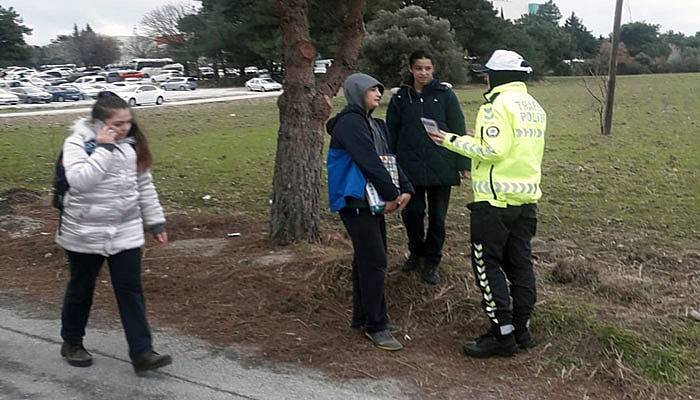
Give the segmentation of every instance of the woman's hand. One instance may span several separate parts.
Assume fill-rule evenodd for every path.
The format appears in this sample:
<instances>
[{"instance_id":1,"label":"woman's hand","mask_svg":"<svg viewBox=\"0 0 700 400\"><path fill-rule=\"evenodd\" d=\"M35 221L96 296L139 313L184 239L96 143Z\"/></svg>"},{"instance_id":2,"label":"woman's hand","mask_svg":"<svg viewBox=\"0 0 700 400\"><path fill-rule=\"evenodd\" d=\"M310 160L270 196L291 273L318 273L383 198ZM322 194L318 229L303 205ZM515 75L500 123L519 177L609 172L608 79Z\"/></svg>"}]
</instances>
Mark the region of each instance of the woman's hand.
<instances>
[{"instance_id":1,"label":"woman's hand","mask_svg":"<svg viewBox=\"0 0 700 400\"><path fill-rule=\"evenodd\" d=\"M169 244L168 243L168 237L166 232L164 231L161 232L154 235L154 239L159 243L163 245Z\"/></svg>"},{"instance_id":2,"label":"woman's hand","mask_svg":"<svg viewBox=\"0 0 700 400\"><path fill-rule=\"evenodd\" d=\"M104 125L98 130L95 141L99 144L115 144L116 133L109 125Z\"/></svg>"},{"instance_id":3,"label":"woman's hand","mask_svg":"<svg viewBox=\"0 0 700 400\"><path fill-rule=\"evenodd\" d=\"M404 210L410 201L411 199L411 194L409 193L403 193L398 197L396 201L399 207L398 206L398 211L400 211Z\"/></svg>"},{"instance_id":4,"label":"woman's hand","mask_svg":"<svg viewBox=\"0 0 700 400\"><path fill-rule=\"evenodd\" d=\"M445 132L441 130L439 131L434 131L428 132L429 137L438 145L442 145L446 136L446 132Z\"/></svg>"}]
</instances>

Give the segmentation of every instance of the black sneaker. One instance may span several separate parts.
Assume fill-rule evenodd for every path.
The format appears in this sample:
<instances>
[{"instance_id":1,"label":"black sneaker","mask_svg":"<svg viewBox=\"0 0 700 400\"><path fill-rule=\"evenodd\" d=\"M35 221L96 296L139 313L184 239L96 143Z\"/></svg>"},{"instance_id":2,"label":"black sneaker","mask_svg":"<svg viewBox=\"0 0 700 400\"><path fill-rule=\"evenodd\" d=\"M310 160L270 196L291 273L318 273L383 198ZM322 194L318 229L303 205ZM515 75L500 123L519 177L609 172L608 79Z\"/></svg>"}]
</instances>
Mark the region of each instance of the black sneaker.
<instances>
[{"instance_id":1,"label":"black sneaker","mask_svg":"<svg viewBox=\"0 0 700 400\"><path fill-rule=\"evenodd\" d=\"M495 356L507 357L512 356L516 353L517 349L515 338L513 334L502 336L498 336L491 331L474 340L464 344L463 351L465 356L480 358L487 358Z\"/></svg>"},{"instance_id":2,"label":"black sneaker","mask_svg":"<svg viewBox=\"0 0 700 400\"><path fill-rule=\"evenodd\" d=\"M522 330L516 329L514 333L515 340L520 350L528 350L536 346L537 344L536 340L532 337L528 329L526 328Z\"/></svg>"},{"instance_id":3,"label":"black sneaker","mask_svg":"<svg viewBox=\"0 0 700 400\"><path fill-rule=\"evenodd\" d=\"M76 367L87 367L91 365L93 361L90 353L86 350L82 344L73 345L66 342L64 342L61 348L61 354L63 358L67 361L69 365Z\"/></svg>"},{"instance_id":4,"label":"black sneaker","mask_svg":"<svg viewBox=\"0 0 700 400\"><path fill-rule=\"evenodd\" d=\"M351 324L351 332L352 330L353 334L360 335L364 335L365 331L365 329L364 325L357 325L353 324L352 326Z\"/></svg>"},{"instance_id":5,"label":"black sneaker","mask_svg":"<svg viewBox=\"0 0 700 400\"><path fill-rule=\"evenodd\" d=\"M166 366L172 363L172 358L168 355L161 355L154 351L150 351L141 354L135 358L132 362L133 367L135 372L139 373L144 371L153 370Z\"/></svg>"},{"instance_id":6,"label":"black sneaker","mask_svg":"<svg viewBox=\"0 0 700 400\"><path fill-rule=\"evenodd\" d=\"M370 339L376 347L383 350L392 351L397 351L402 349L403 345L396 339L392 335L388 329L372 333L365 332L366 337Z\"/></svg>"},{"instance_id":7,"label":"black sneaker","mask_svg":"<svg viewBox=\"0 0 700 400\"><path fill-rule=\"evenodd\" d=\"M426 261L423 269L421 275L422 280L426 283L432 285L436 285L441 283L442 279L439 273L439 264L428 262Z\"/></svg>"},{"instance_id":8,"label":"black sneaker","mask_svg":"<svg viewBox=\"0 0 700 400\"><path fill-rule=\"evenodd\" d=\"M414 257L412 254L402 265L400 268L400 272L409 273L415 270L422 270L425 260L421 257Z\"/></svg>"}]
</instances>

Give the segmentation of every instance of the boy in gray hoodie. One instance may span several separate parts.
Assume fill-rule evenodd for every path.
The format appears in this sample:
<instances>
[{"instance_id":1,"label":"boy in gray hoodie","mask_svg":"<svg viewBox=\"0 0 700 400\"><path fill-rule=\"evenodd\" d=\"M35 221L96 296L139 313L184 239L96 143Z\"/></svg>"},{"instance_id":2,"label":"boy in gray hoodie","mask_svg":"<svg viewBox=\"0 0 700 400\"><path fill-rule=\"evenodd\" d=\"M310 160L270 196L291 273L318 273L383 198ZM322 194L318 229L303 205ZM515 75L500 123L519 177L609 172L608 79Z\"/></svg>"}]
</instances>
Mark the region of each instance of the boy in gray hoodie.
<instances>
[{"instance_id":1,"label":"boy in gray hoodie","mask_svg":"<svg viewBox=\"0 0 700 400\"><path fill-rule=\"evenodd\" d=\"M399 183L398 188L380 157L392 157L389 150L388 130L384 121L371 117L372 113L379 105L384 88L380 82L368 75L358 73L348 77L343 86L348 105L327 123L327 129L331 137L327 163L330 210L339 213L353 244L353 313L351 326L362 331L380 349L392 351L401 349L402 345L390 334L384 292L384 282L387 263L386 232L384 214L403 210L410 200L413 188L403 172L398 168ZM372 212L366 197L366 183L371 183L379 195L386 203L383 213Z\"/></svg>"}]
</instances>

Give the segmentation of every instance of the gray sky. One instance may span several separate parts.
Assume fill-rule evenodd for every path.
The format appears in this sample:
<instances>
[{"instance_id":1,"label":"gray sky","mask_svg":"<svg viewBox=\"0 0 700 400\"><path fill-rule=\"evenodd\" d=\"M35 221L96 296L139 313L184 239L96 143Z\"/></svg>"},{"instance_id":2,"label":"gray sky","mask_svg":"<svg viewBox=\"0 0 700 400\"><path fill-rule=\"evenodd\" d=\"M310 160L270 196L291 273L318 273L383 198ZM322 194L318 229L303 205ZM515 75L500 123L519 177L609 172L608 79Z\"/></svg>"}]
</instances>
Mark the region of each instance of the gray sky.
<instances>
[{"instance_id":1,"label":"gray sky","mask_svg":"<svg viewBox=\"0 0 700 400\"><path fill-rule=\"evenodd\" d=\"M0 0L2 7L14 7L22 17L26 25L34 30L32 35L27 37L28 43L41 45L46 44L59 34L70 33L74 22L83 27L87 22L99 33L111 35L130 35L143 15L150 10L177 0ZM625 0L623 23L643 20L662 25L662 31L673 30L693 35L700 30L700 0ZM612 29L615 0L554 0L566 18L574 11L583 21L585 25L597 35L607 35ZM525 7L529 0L495 0L497 5L499 1L511 2L507 7ZM197 0L181 0L188 4L197 5ZM545 0L532 0L537 3Z\"/></svg>"}]
</instances>

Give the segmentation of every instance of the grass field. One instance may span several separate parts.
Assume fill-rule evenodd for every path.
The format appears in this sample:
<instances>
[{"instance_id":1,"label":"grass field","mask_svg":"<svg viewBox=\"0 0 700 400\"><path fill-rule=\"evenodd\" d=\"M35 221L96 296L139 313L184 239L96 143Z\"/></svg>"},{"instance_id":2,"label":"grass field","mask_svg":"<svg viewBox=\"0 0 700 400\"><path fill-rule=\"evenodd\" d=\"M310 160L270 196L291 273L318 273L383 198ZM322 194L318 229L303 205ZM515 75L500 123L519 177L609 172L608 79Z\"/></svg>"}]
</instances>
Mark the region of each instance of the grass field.
<instances>
[{"instance_id":1,"label":"grass field","mask_svg":"<svg viewBox=\"0 0 700 400\"><path fill-rule=\"evenodd\" d=\"M549 113L549 123L543 182L545 195L541 204L542 232L546 234L593 238L612 234L624 242L623 232L637 231L636 239L648 245L681 248L697 245L700 230L696 216L700 213L699 189L700 141L696 136L700 123L696 110L700 107L700 96L692 96L700 90L700 74L623 77L620 81L613 136L599 136L591 101L577 78L552 79L532 86L531 91ZM273 101L251 103L219 104L178 108L140 110L139 117L151 140L157 163L154 169L163 199L183 207L246 211L264 216L269 195L278 116ZM0 188L22 187L48 191L52 164L74 116L59 116L1 120ZM468 88L458 92L467 120L472 122L481 100L481 88ZM209 193L214 199L205 203L201 198ZM455 195L463 203L464 189Z\"/></svg>"},{"instance_id":2,"label":"grass field","mask_svg":"<svg viewBox=\"0 0 700 400\"><path fill-rule=\"evenodd\" d=\"M700 327L682 316L684 308L698 308L700 249L700 140L697 135L700 129L700 74L620 77L612 137L600 136L592 101L578 78L555 78L531 85L531 91L549 114L538 236L553 243L571 243L572 253L600 271L602 278L568 287L559 286L548 270L540 274L541 296L547 300L539 309L535 323L567 342L547 357L547 364L564 372L583 369L601 357L627 365L640 382L692 392L692 381L699 378ZM156 161L154 172L161 197L170 207L218 213L242 212L261 219L267 216L275 149L278 114L273 100L142 110L137 115L149 137ZM0 119L0 193L11 188L24 188L48 193L53 164L73 116ZM450 269L460 268L467 261L456 253L467 246L468 219L464 206L470 198L468 187L454 191L449 217ZM458 91L467 120L472 123L481 101L481 88L469 87ZM324 225L329 229L339 229L334 218L324 211ZM394 243L400 243L400 231L393 230ZM591 357L589 347L600 350ZM554 266L559 261L545 258Z\"/></svg>"}]
</instances>

